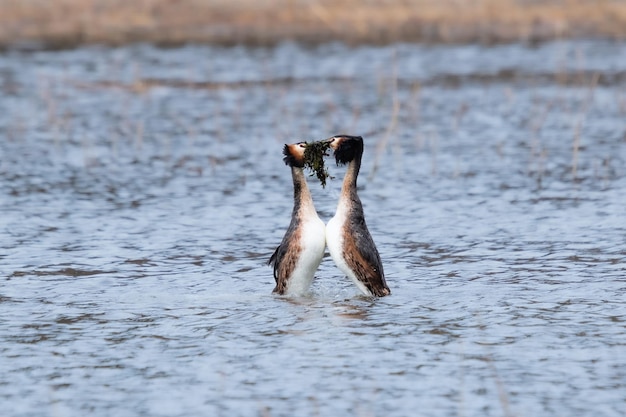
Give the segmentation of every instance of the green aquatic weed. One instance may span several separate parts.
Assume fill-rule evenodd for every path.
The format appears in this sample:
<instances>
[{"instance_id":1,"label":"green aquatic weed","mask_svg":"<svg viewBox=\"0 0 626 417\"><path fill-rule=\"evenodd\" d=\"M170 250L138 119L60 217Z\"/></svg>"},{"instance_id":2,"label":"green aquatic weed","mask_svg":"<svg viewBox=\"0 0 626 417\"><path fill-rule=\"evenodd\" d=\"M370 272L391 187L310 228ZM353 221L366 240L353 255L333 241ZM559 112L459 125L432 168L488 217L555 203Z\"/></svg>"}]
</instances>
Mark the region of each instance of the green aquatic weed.
<instances>
[{"instance_id":1,"label":"green aquatic weed","mask_svg":"<svg viewBox=\"0 0 626 417\"><path fill-rule=\"evenodd\" d=\"M330 147L330 142L324 141L318 141L314 142L306 142L306 147L304 153L304 166L312 171L311 176L315 175L320 182L323 188L326 186L326 179L330 177L332 179L324 162L324 156L328 156L327 152Z\"/></svg>"}]
</instances>

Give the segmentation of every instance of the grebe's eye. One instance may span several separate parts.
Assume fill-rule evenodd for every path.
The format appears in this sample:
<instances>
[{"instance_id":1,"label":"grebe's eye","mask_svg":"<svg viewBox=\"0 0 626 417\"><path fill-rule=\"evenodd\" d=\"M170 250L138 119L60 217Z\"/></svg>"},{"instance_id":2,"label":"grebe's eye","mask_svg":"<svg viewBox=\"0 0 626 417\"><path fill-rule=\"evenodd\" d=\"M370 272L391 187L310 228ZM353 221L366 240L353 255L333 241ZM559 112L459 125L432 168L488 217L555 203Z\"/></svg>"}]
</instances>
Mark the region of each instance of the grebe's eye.
<instances>
[{"instance_id":1,"label":"grebe's eye","mask_svg":"<svg viewBox=\"0 0 626 417\"><path fill-rule=\"evenodd\" d=\"M298 145L302 148L306 148L306 142L300 142Z\"/></svg>"}]
</instances>

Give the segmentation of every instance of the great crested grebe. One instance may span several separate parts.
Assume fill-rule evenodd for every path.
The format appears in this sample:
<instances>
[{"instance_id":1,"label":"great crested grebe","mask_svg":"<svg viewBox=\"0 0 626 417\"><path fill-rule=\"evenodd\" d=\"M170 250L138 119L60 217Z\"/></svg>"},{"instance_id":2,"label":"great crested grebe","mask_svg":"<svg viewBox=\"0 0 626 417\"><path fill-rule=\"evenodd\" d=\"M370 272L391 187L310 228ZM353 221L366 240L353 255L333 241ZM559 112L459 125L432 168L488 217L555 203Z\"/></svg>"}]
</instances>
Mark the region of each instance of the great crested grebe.
<instances>
[{"instance_id":1,"label":"great crested grebe","mask_svg":"<svg viewBox=\"0 0 626 417\"><path fill-rule=\"evenodd\" d=\"M294 204L291 221L281 243L270 258L268 264L273 266L276 284L273 293L296 295L303 294L309 289L316 271L324 255L325 245L325 225L316 212L303 170L304 166L304 152L306 148L306 142L301 142L295 144L285 145L283 152L284 156L283 160L291 168L294 190Z\"/></svg>"},{"instance_id":2,"label":"great crested grebe","mask_svg":"<svg viewBox=\"0 0 626 417\"><path fill-rule=\"evenodd\" d=\"M360 291L366 295L382 297L391 294L384 277L383 267L376 247L366 225L362 205L357 192L357 179L360 169L363 151L363 139L359 136L338 135L326 140L334 151L334 155L338 165L348 164L347 171L345 175L335 216L328 223L326 227L326 240L330 254L337 266L356 284Z\"/></svg>"}]
</instances>

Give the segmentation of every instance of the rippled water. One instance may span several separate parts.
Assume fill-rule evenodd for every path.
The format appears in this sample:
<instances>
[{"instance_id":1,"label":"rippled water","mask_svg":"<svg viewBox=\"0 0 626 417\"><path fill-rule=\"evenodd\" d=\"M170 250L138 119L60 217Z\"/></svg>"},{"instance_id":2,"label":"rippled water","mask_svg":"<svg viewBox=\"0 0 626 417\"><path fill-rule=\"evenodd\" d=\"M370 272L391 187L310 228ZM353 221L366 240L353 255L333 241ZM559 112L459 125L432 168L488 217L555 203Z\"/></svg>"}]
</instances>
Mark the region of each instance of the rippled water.
<instances>
[{"instance_id":1,"label":"rippled water","mask_svg":"<svg viewBox=\"0 0 626 417\"><path fill-rule=\"evenodd\" d=\"M117 49L89 48L60 52L9 51L0 56L0 280L0 400L9 416L408 416L622 416L626 414L626 68L626 45L606 42L558 42L539 46L457 47L396 45L382 48L329 45L309 49L287 44L271 49L191 47L165 50L143 45ZM359 190L370 229L383 259L392 296L376 300L360 297L327 257L321 265L310 297L293 299L274 297L272 271L265 264L289 223L292 201L290 173L281 160L282 143L323 138L337 133L362 134L367 142ZM312 178L310 185L322 219L333 215L343 169L330 165L335 179L324 190Z\"/></svg>"}]
</instances>

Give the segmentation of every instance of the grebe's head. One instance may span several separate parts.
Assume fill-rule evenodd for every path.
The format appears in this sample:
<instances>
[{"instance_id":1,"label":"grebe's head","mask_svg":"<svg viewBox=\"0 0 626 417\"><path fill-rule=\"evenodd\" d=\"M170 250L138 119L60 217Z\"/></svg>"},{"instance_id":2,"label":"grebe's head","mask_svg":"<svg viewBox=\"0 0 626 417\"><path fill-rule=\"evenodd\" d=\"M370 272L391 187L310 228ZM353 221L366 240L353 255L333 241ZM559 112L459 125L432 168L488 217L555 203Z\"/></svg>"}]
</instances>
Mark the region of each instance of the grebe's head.
<instances>
[{"instance_id":1,"label":"grebe's head","mask_svg":"<svg viewBox=\"0 0 626 417\"><path fill-rule=\"evenodd\" d=\"M337 135L326 140L326 141L334 151L335 160L338 165L342 165L350 162L358 156L361 156L363 152L363 139L361 136Z\"/></svg>"},{"instance_id":2,"label":"grebe's head","mask_svg":"<svg viewBox=\"0 0 626 417\"><path fill-rule=\"evenodd\" d=\"M287 166L294 167L303 168L305 163L304 156L305 151L306 147L306 142L298 142L300 143L289 144L285 144L283 151L284 156L283 160Z\"/></svg>"}]
</instances>

